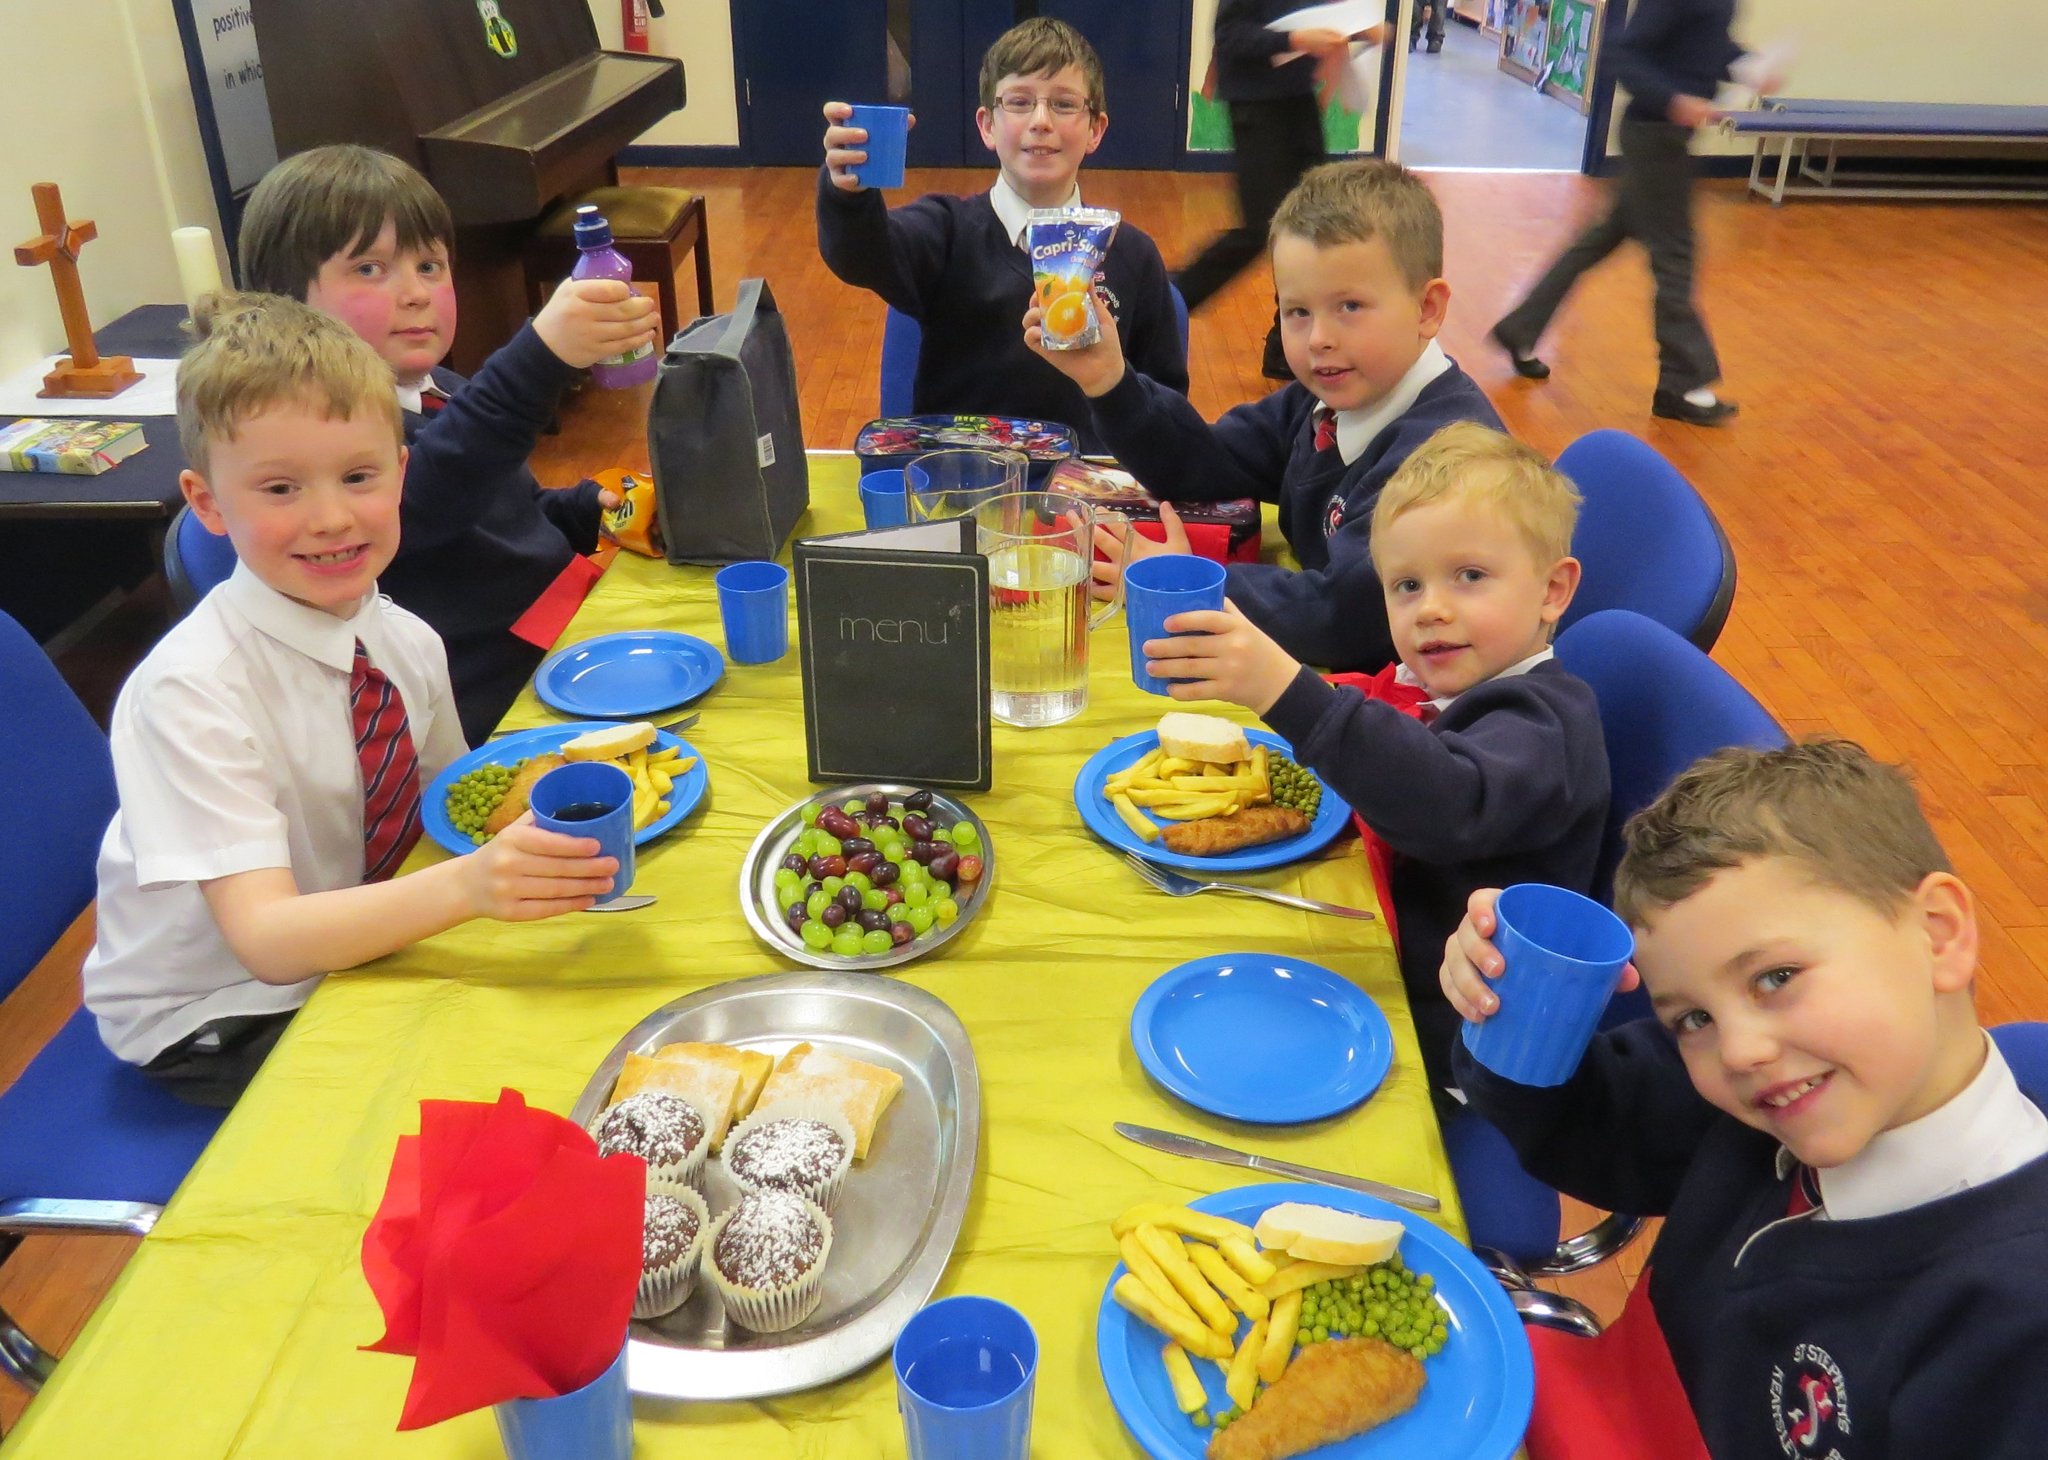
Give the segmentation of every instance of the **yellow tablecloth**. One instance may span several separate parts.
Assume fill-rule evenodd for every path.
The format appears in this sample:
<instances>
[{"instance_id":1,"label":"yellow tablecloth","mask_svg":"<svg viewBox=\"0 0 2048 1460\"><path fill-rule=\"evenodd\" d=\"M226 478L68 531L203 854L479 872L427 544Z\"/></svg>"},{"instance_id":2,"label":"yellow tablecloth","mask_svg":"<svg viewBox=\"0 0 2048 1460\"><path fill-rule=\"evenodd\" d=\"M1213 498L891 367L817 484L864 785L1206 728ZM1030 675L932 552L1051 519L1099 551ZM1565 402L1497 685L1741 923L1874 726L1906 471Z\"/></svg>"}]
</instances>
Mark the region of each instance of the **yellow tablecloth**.
<instances>
[{"instance_id":1,"label":"yellow tablecloth","mask_svg":"<svg viewBox=\"0 0 2048 1460\"><path fill-rule=\"evenodd\" d=\"M721 980L792 968L754 940L736 905L737 866L764 820L816 789L806 779L795 654L774 665L730 667L689 736L710 762L710 805L641 855L635 891L660 894L646 911L517 925L475 922L373 965L326 979L4 1450L12 1457L488 1457L502 1454L487 1412L403 1436L394 1430L411 1364L357 1349L382 1331L357 1255L399 1135L414 1130L422 1097L487 1100L512 1085L535 1104L565 1113L618 1037L657 1006ZM1147 1151L1114 1136L1111 1121L1130 1119L1439 1194L1447 1228L1463 1229L1384 928L1216 894L1176 901L1150 890L1081 826L1070 788L1082 760L1111 739L1151 725L1168 705L1131 685L1121 616L1094 632L1090 709L1073 723L1034 731L995 727L996 789L972 800L988 826L1001 876L989 907L940 954L895 973L946 1000L970 1031L982 1080L984 1118L972 1204L939 1293L987 1293L1025 1311L1041 1339L1033 1452L1044 1460L1137 1456L1106 1397L1093 1356L1096 1309L1114 1258L1107 1220L1139 1199L1181 1200L1257 1178ZM1359 983L1391 1018L1395 1067L1377 1096L1345 1117L1289 1130L1238 1125L1185 1108L1148 1083L1126 1035L1133 1002L1161 971L1202 954L1245 948L1309 958ZM689 1405L636 1401L637 1454L691 1459L902 1455L887 1358L816 1392L763 1402ZM620 556L574 622L567 640L628 628L681 628L722 644L710 571ZM1358 905L1372 898L1356 843L1342 842L1319 860L1262 876L1275 885ZM859 525L851 458L819 456L801 536ZM527 691L506 722L518 728L556 718Z\"/></svg>"}]
</instances>

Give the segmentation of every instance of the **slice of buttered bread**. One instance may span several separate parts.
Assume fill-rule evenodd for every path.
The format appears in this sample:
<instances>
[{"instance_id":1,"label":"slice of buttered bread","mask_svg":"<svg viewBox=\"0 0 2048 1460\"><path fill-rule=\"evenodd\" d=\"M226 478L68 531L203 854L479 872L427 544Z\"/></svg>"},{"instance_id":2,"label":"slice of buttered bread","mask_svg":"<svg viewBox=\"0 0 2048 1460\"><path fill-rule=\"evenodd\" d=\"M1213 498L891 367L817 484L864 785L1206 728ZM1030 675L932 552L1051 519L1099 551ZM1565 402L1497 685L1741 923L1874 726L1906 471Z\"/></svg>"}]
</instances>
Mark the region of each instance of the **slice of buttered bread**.
<instances>
[{"instance_id":1,"label":"slice of buttered bread","mask_svg":"<svg viewBox=\"0 0 2048 1460\"><path fill-rule=\"evenodd\" d=\"M1262 1248L1283 1250L1299 1260L1348 1265L1371 1265L1395 1254L1406 1228L1399 1221L1376 1219L1331 1208L1300 1203L1285 1203L1268 1209L1255 1224L1255 1235Z\"/></svg>"},{"instance_id":2,"label":"slice of buttered bread","mask_svg":"<svg viewBox=\"0 0 2048 1460\"><path fill-rule=\"evenodd\" d=\"M1239 726L1221 717L1184 712L1171 712L1161 717L1157 730L1161 748L1167 756L1203 763L1230 764L1251 759L1252 754L1247 738Z\"/></svg>"}]
</instances>

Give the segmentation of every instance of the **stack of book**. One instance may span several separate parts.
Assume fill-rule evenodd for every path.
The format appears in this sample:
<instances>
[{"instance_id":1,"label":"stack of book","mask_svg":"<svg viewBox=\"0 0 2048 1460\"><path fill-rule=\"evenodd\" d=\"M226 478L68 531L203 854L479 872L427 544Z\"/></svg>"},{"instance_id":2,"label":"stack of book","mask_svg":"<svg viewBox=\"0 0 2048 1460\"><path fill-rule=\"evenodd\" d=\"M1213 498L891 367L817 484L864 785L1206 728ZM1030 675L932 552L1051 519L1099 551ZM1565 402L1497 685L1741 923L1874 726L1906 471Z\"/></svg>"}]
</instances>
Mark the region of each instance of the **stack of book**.
<instances>
[{"instance_id":1,"label":"stack of book","mask_svg":"<svg viewBox=\"0 0 2048 1460\"><path fill-rule=\"evenodd\" d=\"M100 474L143 449L147 445L140 423L73 419L24 418L0 430L0 471L35 471L87 475Z\"/></svg>"}]
</instances>

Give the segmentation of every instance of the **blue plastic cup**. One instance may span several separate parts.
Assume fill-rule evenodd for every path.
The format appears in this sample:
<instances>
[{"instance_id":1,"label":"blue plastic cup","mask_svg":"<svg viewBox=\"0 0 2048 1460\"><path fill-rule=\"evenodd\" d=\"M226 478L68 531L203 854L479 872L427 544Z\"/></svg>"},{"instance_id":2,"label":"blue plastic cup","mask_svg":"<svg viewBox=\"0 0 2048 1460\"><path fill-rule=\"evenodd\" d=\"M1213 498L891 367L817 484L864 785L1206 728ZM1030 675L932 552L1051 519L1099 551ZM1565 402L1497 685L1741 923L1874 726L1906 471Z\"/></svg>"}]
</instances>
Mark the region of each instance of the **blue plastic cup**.
<instances>
[{"instance_id":1,"label":"blue plastic cup","mask_svg":"<svg viewBox=\"0 0 2048 1460\"><path fill-rule=\"evenodd\" d=\"M582 1388L558 1397L509 1399L492 1406L508 1460L628 1460L633 1448L632 1409L626 1374L626 1352L623 1346L619 1356L600 1376Z\"/></svg>"},{"instance_id":2,"label":"blue plastic cup","mask_svg":"<svg viewBox=\"0 0 2048 1460\"><path fill-rule=\"evenodd\" d=\"M863 129L869 134L862 147L868 159L850 169L862 186L870 188L891 188L903 186L910 113L909 108L887 105L859 104L853 106L847 125Z\"/></svg>"},{"instance_id":3,"label":"blue plastic cup","mask_svg":"<svg viewBox=\"0 0 2048 1460\"><path fill-rule=\"evenodd\" d=\"M778 661L788 650L788 614L789 570L770 561L747 561L726 566L714 576L729 659L736 663L755 664Z\"/></svg>"},{"instance_id":4,"label":"blue plastic cup","mask_svg":"<svg viewBox=\"0 0 2048 1460\"><path fill-rule=\"evenodd\" d=\"M617 857L619 865L611 890L596 899L599 904L609 902L625 893L636 875L633 815L634 782L631 776L616 764L605 762L573 762L545 773L533 786L529 800L536 824L548 830L579 837L595 837L600 845L599 856Z\"/></svg>"},{"instance_id":5,"label":"blue plastic cup","mask_svg":"<svg viewBox=\"0 0 2048 1460\"><path fill-rule=\"evenodd\" d=\"M1146 671L1145 641L1169 637L1164 620L1178 613L1197 610L1221 610L1224 604L1226 572L1223 564L1207 558L1177 554L1146 557L1129 564L1122 575L1132 679L1139 688L1155 695L1167 696L1174 681L1153 676Z\"/></svg>"},{"instance_id":6,"label":"blue plastic cup","mask_svg":"<svg viewBox=\"0 0 2048 1460\"><path fill-rule=\"evenodd\" d=\"M1634 949L1629 927L1605 907L1573 891L1531 882L1504 889L1495 906L1497 928L1492 941L1504 960L1504 973L1492 983L1499 1000L1497 1011L1482 1023L1465 1022L1460 1037L1478 1063L1506 1079L1529 1086L1555 1086L1572 1077Z\"/></svg>"},{"instance_id":7,"label":"blue plastic cup","mask_svg":"<svg viewBox=\"0 0 2048 1460\"><path fill-rule=\"evenodd\" d=\"M893 1361L900 1413L906 1433L909 1460L1027 1460L1038 1349L1034 1331L1021 1313L1003 1302L979 1296L958 1296L932 1303L910 1318L895 1343Z\"/></svg>"},{"instance_id":8,"label":"blue plastic cup","mask_svg":"<svg viewBox=\"0 0 2048 1460\"><path fill-rule=\"evenodd\" d=\"M871 529L904 525L909 522L909 513L905 473L900 469L883 469L866 473L860 480L860 493L866 526Z\"/></svg>"}]
</instances>

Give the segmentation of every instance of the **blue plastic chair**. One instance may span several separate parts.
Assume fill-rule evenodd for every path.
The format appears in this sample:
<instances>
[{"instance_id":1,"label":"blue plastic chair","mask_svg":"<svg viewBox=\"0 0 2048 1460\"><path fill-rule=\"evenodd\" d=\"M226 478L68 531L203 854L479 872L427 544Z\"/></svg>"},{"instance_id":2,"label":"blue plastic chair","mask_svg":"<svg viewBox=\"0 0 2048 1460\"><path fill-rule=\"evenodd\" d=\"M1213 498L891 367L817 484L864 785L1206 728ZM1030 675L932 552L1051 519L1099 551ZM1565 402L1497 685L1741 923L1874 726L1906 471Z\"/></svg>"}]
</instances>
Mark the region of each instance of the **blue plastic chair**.
<instances>
[{"instance_id":1,"label":"blue plastic chair","mask_svg":"<svg viewBox=\"0 0 2048 1460\"><path fill-rule=\"evenodd\" d=\"M2048 1104L2048 1022L2018 1022L1992 1027L1989 1031L2013 1072L2016 1081L2024 1093L2039 1104Z\"/></svg>"},{"instance_id":2,"label":"blue plastic chair","mask_svg":"<svg viewBox=\"0 0 2048 1460\"><path fill-rule=\"evenodd\" d=\"M1729 746L1778 747L1787 737L1767 711L1719 665L1667 627L1632 612L1607 609L1564 629L1555 643L1559 663L1593 687L1598 703L1612 780L1610 808L1597 875L1596 894L1606 901L1621 850L1621 826L1702 755ZM1472 1245L1497 1255L1492 1264L1512 1290L1527 1276L1561 1275L1595 1265L1627 1244L1641 1224L1633 1216L1611 1215L1585 1234L1559 1242L1560 1206L1556 1192L1524 1173L1504 1135L1474 1114L1464 1114L1445 1124L1444 1143L1467 1215ZM1648 999L1639 989L1611 1000L1606 1025L1648 1015ZM1529 1302L1557 1306L1555 1295L1533 1294Z\"/></svg>"},{"instance_id":3,"label":"blue plastic chair","mask_svg":"<svg viewBox=\"0 0 2048 1460\"><path fill-rule=\"evenodd\" d=\"M163 567L176 611L181 615L189 611L208 591L231 575L238 559L229 538L213 534L185 505L180 507L166 533L164 542Z\"/></svg>"},{"instance_id":4,"label":"blue plastic chair","mask_svg":"<svg viewBox=\"0 0 2048 1460\"><path fill-rule=\"evenodd\" d=\"M1585 568L1581 585L1561 624L1565 627L1604 609L1628 609L1657 621L1703 650L1710 650L1726 622L1736 588L1736 565L1732 549L1713 512L1681 473L1649 444L1621 430L1597 430L1572 443L1557 457L1556 466L1575 483L1584 498L1572 547Z\"/></svg>"},{"instance_id":5,"label":"blue plastic chair","mask_svg":"<svg viewBox=\"0 0 2048 1460\"><path fill-rule=\"evenodd\" d=\"M886 418L912 415L913 386L921 343L921 328L918 321L890 307L886 314L880 366L880 414ZM1178 288L1170 283L1169 288L1182 347L1185 356L1189 338L1189 315L1186 303Z\"/></svg>"},{"instance_id":6,"label":"blue plastic chair","mask_svg":"<svg viewBox=\"0 0 2048 1460\"><path fill-rule=\"evenodd\" d=\"M90 1013L75 1013L0 1099L0 1262L26 1234L56 1232L147 1233L226 1113L185 1105L105 1049ZM107 740L34 641L8 616L0 612L0 798L37 836L0 839L0 994L14 988L93 898L97 848L117 803ZM51 1374L55 1362L0 1309L0 1371L34 1391Z\"/></svg>"}]
</instances>

